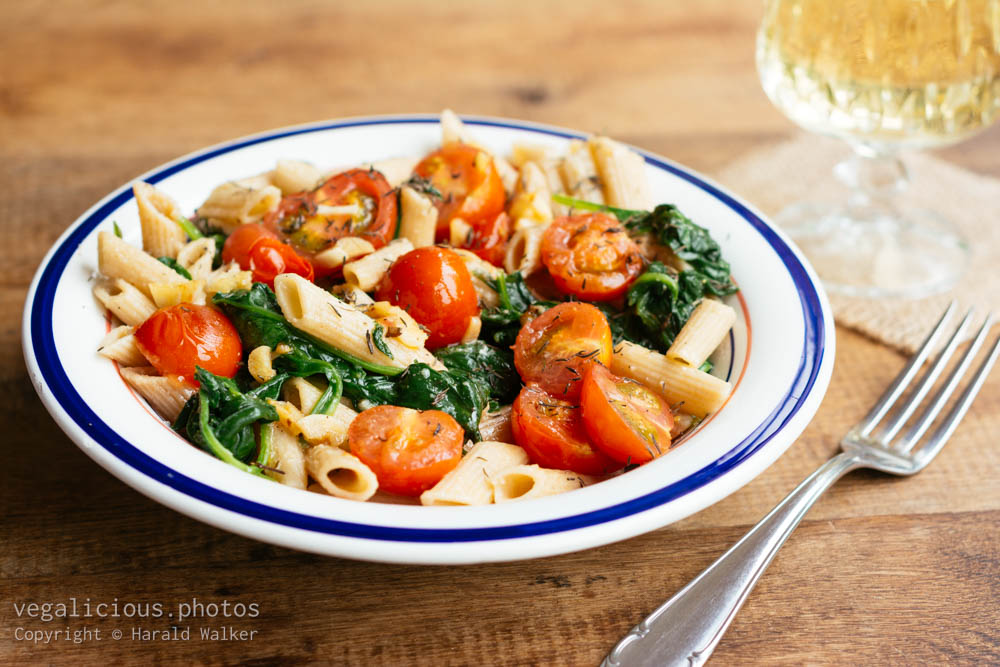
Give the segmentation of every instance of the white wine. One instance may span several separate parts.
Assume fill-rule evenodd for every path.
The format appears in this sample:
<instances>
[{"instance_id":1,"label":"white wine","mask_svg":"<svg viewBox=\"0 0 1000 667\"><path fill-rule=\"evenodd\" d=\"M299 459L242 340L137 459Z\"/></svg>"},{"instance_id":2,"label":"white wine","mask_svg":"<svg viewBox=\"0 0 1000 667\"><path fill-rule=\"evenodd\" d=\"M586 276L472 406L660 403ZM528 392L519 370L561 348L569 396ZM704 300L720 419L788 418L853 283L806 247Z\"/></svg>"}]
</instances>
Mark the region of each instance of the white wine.
<instances>
[{"instance_id":1,"label":"white wine","mask_svg":"<svg viewBox=\"0 0 1000 667\"><path fill-rule=\"evenodd\" d=\"M770 0L758 37L757 62L763 87L773 103L798 124L811 131L824 133L887 150L896 146L929 147L956 142L991 124L1000 113L1000 0Z\"/></svg>"}]
</instances>

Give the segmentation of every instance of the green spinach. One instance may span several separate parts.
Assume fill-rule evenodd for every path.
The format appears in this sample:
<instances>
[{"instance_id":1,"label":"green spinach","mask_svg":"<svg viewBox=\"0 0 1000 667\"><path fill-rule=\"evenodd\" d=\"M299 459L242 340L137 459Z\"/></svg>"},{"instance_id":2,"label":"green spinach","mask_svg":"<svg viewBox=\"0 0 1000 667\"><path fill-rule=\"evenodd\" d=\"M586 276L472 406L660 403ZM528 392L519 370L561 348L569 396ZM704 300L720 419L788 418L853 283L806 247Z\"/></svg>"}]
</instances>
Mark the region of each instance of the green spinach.
<instances>
[{"instance_id":1,"label":"green spinach","mask_svg":"<svg viewBox=\"0 0 1000 667\"><path fill-rule=\"evenodd\" d=\"M174 258L164 256L157 258L158 261L170 268L183 277L189 280L193 277L188 270L177 262Z\"/></svg>"}]
</instances>

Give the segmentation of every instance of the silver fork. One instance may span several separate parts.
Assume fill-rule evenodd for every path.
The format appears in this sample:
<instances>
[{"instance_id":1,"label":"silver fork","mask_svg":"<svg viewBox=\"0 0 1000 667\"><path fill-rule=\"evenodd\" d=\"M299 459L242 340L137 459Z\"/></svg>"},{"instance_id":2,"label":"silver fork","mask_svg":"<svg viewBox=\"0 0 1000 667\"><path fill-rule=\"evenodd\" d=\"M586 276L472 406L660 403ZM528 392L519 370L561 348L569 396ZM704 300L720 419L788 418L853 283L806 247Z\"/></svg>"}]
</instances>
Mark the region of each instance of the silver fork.
<instances>
[{"instance_id":1,"label":"silver fork","mask_svg":"<svg viewBox=\"0 0 1000 667\"><path fill-rule=\"evenodd\" d=\"M910 476L922 470L936 456L962 419L1000 353L999 336L961 395L927 440L916 448L970 367L994 321L988 316L967 350L924 410L901 438L897 436L932 389L962 339L973 313L970 309L934 363L877 433L876 428L887 416L907 388L911 385L943 333L956 305L952 302L922 345L872 409L841 441L841 451L807 478L727 552L638 625L615 646L602 663L606 667L630 667L640 665L700 665L708 659L748 595L781 546L821 494L846 473L859 468L870 468L896 475Z\"/></svg>"}]
</instances>

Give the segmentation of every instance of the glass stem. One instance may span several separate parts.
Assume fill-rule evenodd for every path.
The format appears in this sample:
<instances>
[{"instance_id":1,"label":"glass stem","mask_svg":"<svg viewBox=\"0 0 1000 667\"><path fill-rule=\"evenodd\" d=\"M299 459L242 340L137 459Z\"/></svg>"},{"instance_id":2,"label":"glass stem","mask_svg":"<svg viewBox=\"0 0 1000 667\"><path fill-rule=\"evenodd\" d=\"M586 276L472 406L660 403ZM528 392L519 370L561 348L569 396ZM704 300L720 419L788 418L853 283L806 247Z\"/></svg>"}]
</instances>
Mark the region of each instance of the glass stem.
<instances>
[{"instance_id":1,"label":"glass stem","mask_svg":"<svg viewBox=\"0 0 1000 667\"><path fill-rule=\"evenodd\" d=\"M854 149L853 155L836 165L834 169L835 177L851 189L850 205L856 206L893 208L893 202L899 194L908 188L910 179L906 167L896 154L886 152L867 144L851 144Z\"/></svg>"}]
</instances>

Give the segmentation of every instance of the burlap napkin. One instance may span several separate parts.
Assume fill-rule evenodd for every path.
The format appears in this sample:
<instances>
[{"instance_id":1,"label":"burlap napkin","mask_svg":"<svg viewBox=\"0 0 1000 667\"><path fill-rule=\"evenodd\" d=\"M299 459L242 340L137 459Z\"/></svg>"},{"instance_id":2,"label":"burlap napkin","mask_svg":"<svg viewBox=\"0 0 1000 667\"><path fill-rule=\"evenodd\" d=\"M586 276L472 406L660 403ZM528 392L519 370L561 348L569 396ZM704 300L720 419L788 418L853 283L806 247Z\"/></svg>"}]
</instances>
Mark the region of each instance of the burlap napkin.
<instances>
[{"instance_id":1,"label":"burlap napkin","mask_svg":"<svg viewBox=\"0 0 1000 667\"><path fill-rule=\"evenodd\" d=\"M990 309L996 314L1000 305L1000 181L972 173L925 154L907 154L904 159L911 178L911 186L903 194L910 202L945 214L972 243L972 260L965 275L951 292L917 300L869 300L829 294L836 321L907 353L915 351L950 299L957 298L963 307L975 306L981 314ZM803 134L789 141L754 152L725 167L715 176L723 185L741 195L768 215L773 215L790 203L805 200L825 200L845 196L844 187L832 175L832 166L850 155L851 149L841 141L814 135Z\"/></svg>"}]
</instances>

